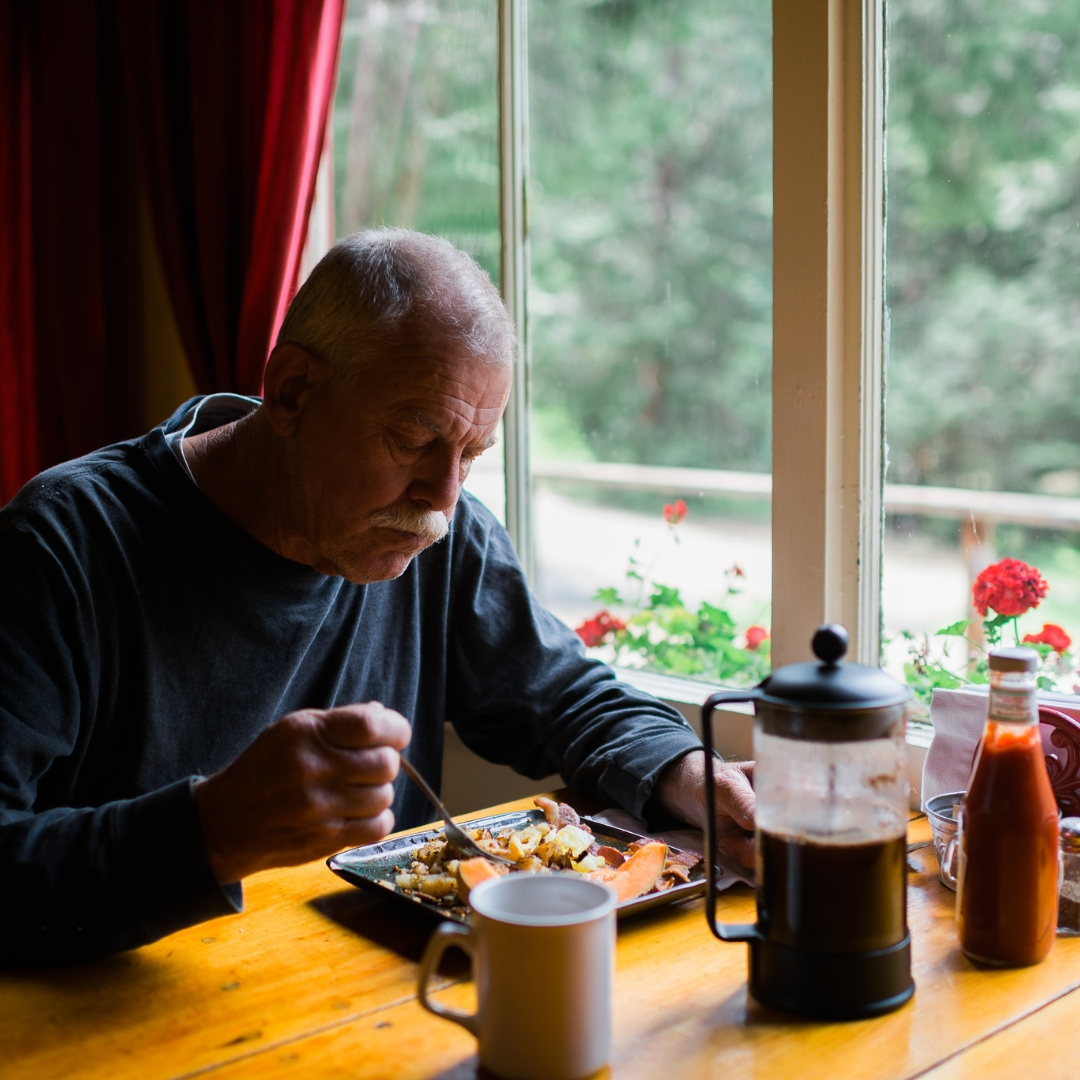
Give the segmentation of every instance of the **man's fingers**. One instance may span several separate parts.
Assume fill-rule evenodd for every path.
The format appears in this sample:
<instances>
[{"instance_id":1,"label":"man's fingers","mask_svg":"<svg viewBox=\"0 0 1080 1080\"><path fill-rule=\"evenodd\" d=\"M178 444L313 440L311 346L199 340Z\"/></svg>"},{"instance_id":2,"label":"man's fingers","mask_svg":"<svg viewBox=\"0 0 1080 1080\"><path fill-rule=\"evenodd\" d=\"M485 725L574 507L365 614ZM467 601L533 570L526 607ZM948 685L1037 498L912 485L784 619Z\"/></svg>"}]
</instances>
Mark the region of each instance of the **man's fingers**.
<instances>
[{"instance_id":1,"label":"man's fingers","mask_svg":"<svg viewBox=\"0 0 1080 1080\"><path fill-rule=\"evenodd\" d=\"M720 809L725 812L741 827L753 831L756 802L756 796L743 766L748 763L714 763L714 774L717 786Z\"/></svg>"},{"instance_id":2,"label":"man's fingers","mask_svg":"<svg viewBox=\"0 0 1080 1080\"><path fill-rule=\"evenodd\" d=\"M392 811L387 809L372 817L347 820L343 825L338 836L340 843L339 850L380 841L394 829L395 821Z\"/></svg>"},{"instance_id":3,"label":"man's fingers","mask_svg":"<svg viewBox=\"0 0 1080 1080\"><path fill-rule=\"evenodd\" d=\"M394 789L392 784L348 786L347 785L334 792L332 804L334 816L349 819L364 819L375 818L392 806L394 798Z\"/></svg>"},{"instance_id":4,"label":"man's fingers","mask_svg":"<svg viewBox=\"0 0 1080 1080\"><path fill-rule=\"evenodd\" d=\"M743 866L752 868L755 864L755 845L753 837L731 835L719 837L717 843L720 853L739 862Z\"/></svg>"},{"instance_id":5,"label":"man's fingers","mask_svg":"<svg viewBox=\"0 0 1080 1080\"><path fill-rule=\"evenodd\" d=\"M322 739L329 745L337 748L348 749L376 746L388 746L400 751L407 746L411 737L411 725L402 715L376 702L342 706L315 714Z\"/></svg>"},{"instance_id":6,"label":"man's fingers","mask_svg":"<svg viewBox=\"0 0 1080 1080\"><path fill-rule=\"evenodd\" d=\"M345 749L331 748L327 753L327 758L335 767L334 779L340 783L359 785L369 785L392 784L398 774L400 766L400 755L398 751L387 746L376 746L360 749Z\"/></svg>"}]
</instances>

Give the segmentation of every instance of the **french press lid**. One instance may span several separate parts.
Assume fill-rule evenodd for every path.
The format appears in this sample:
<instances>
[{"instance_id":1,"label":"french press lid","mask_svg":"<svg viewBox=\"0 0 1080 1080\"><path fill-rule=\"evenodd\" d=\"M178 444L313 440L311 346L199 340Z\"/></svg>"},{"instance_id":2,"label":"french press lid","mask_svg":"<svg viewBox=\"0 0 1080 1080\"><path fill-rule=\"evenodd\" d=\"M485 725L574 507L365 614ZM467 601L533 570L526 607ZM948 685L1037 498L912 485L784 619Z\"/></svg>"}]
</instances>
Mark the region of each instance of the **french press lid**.
<instances>
[{"instance_id":1,"label":"french press lid","mask_svg":"<svg viewBox=\"0 0 1080 1080\"><path fill-rule=\"evenodd\" d=\"M847 630L839 624L828 624L818 628L810 644L817 660L784 666L771 673L758 687L754 699L766 708L758 708L767 733L796 738L826 741L852 741L885 737L902 717L902 707L911 697L911 690L880 668L843 661L849 642Z\"/></svg>"}]
</instances>

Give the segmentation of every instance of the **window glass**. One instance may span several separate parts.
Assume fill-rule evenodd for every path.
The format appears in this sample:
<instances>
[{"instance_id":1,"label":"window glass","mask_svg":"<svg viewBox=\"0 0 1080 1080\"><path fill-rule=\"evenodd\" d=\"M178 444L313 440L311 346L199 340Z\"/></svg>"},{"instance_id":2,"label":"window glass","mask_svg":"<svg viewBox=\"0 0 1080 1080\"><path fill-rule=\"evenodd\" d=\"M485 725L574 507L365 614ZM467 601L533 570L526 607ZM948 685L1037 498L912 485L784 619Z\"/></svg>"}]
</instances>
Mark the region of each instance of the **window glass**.
<instances>
[{"instance_id":1,"label":"window glass","mask_svg":"<svg viewBox=\"0 0 1080 1080\"><path fill-rule=\"evenodd\" d=\"M1069 691L1079 680L1068 647L1052 648L1042 628L1048 622L1080 636L1080 395L1076 394L1080 324L1080 7L1078 0L995 0L978 4L947 0L889 0L887 296L891 320L887 404L888 470L883 605L889 665L929 689L956 679L983 678L978 666L988 636L1010 645L1027 635L1043 637L1045 685ZM982 628L983 613L972 607L972 585L980 571L1008 556L1037 568L1050 589L1040 604L1011 619L1002 593L994 593L986 616L1000 624ZM968 618L971 642L934 632ZM991 592L1005 583L994 573L984 580Z\"/></svg>"},{"instance_id":2,"label":"window glass","mask_svg":"<svg viewBox=\"0 0 1080 1080\"><path fill-rule=\"evenodd\" d=\"M768 483L771 435L771 15L768 0L736 0L721 5L705 0L547 0L529 6L531 422L537 593L606 658L713 681L751 682L768 669L770 554Z\"/></svg>"},{"instance_id":3,"label":"window glass","mask_svg":"<svg viewBox=\"0 0 1080 1080\"><path fill-rule=\"evenodd\" d=\"M366 226L398 225L440 235L472 254L498 284L500 248L499 220L498 73L497 6L490 0L349 0L343 36L333 119L335 230L339 237ZM494 448L477 461L467 484L498 514L503 513L504 497L500 447Z\"/></svg>"}]
</instances>

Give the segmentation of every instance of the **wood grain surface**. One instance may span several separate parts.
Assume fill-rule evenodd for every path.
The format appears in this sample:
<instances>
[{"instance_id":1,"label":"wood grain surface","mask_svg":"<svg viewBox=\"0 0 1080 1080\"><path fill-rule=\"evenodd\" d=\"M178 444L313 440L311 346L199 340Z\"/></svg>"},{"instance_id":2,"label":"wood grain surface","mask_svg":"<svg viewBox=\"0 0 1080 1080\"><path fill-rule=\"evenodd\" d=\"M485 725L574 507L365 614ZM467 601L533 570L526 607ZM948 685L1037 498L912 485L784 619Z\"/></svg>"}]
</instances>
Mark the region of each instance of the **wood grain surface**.
<instances>
[{"instance_id":1,"label":"wood grain surface","mask_svg":"<svg viewBox=\"0 0 1080 1080\"><path fill-rule=\"evenodd\" d=\"M248 881L246 914L200 925L137 951L78 969L0 976L0 1075L13 1078L90 1077L173 1078L210 1074L221 1079L342 1077L469 1078L477 1076L476 1042L459 1027L425 1013L415 1001L416 964L432 925L336 881L322 863L257 875ZM1036 1062L1041 1080L1054 1080L1053 1060L1069 1061L1074 1076L1080 1037L1074 1017L1080 1004L1080 939L1058 939L1046 962L1028 969L978 970L957 947L953 916L954 895L938 883L932 848L910 854L909 920L914 940L915 999L883 1018L840 1024L811 1023L759 1006L746 994L746 945L723 945L708 933L700 900L623 923L619 929L612 1076L618 1080L664 1076L906 1078L929 1074L934 1080L1028 1072ZM472 990L463 961L449 967L440 996L449 1003L471 1008ZM753 920L753 892L738 886L720 898L720 917L736 922ZM544 988L538 987L536 1024L522 1018L522 1039L543 1038ZM928 824L920 817L908 829L911 841L928 838Z\"/></svg>"}]
</instances>

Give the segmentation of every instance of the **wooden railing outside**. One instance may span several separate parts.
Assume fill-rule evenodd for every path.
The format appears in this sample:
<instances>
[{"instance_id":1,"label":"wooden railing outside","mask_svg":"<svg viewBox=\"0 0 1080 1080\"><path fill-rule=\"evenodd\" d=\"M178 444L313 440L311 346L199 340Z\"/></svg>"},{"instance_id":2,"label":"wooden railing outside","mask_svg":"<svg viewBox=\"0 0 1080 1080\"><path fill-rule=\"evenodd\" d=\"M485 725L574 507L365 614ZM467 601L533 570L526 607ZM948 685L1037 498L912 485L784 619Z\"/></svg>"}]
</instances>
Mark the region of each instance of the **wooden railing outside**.
<instances>
[{"instance_id":1,"label":"wooden railing outside","mask_svg":"<svg viewBox=\"0 0 1080 1080\"><path fill-rule=\"evenodd\" d=\"M994 535L996 523L1005 522L1037 527L1080 531L1080 499L1061 496L885 483L884 489L885 514L907 514L955 519L961 523L959 543L970 581L995 558ZM692 495L771 500L772 482L769 474L664 466L587 462L532 462L531 470L534 481L576 482L604 488L655 492L671 498Z\"/></svg>"},{"instance_id":2,"label":"wooden railing outside","mask_svg":"<svg viewBox=\"0 0 1080 1080\"><path fill-rule=\"evenodd\" d=\"M941 517L989 523L1008 522L1040 527L1080 531L1080 498L886 483L884 490L885 512ZM678 467L588 462L534 462L530 468L536 480L579 482L599 487L658 492L671 497L691 495L771 499L772 482L769 474Z\"/></svg>"}]
</instances>

